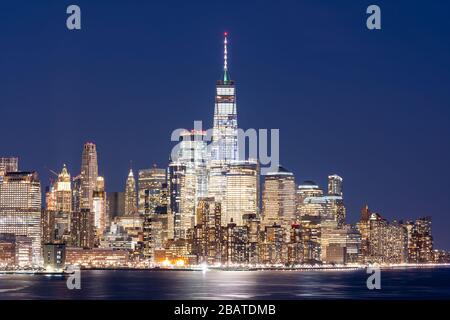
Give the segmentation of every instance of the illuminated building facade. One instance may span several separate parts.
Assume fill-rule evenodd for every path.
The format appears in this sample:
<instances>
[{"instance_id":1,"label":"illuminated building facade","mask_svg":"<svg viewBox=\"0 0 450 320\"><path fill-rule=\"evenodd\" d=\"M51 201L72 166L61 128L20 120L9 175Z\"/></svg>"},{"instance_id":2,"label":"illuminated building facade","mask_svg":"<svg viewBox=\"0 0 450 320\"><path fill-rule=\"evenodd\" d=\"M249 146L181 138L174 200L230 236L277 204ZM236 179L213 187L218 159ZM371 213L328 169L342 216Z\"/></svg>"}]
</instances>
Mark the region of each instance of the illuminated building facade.
<instances>
[{"instance_id":1,"label":"illuminated building facade","mask_svg":"<svg viewBox=\"0 0 450 320\"><path fill-rule=\"evenodd\" d=\"M288 247L286 241L286 232L290 232L280 225L275 224L271 226L265 226L263 234L263 239L259 245L259 262L263 264L283 264L287 262L288 251Z\"/></svg>"},{"instance_id":2,"label":"illuminated building facade","mask_svg":"<svg viewBox=\"0 0 450 320\"><path fill-rule=\"evenodd\" d=\"M323 197L323 190L314 182L308 180L299 185L297 191L297 219L300 220L304 216L321 216L325 215L325 211L323 206L323 202L321 198Z\"/></svg>"},{"instance_id":3,"label":"illuminated building facade","mask_svg":"<svg viewBox=\"0 0 450 320\"><path fill-rule=\"evenodd\" d=\"M172 183L171 190L179 192L179 217L175 216L175 238L188 238L187 231L194 228L196 207L198 202L198 199L205 196L207 192L207 171L206 167L207 161L207 147L205 139L205 132L193 130L189 131L185 130L180 135L180 142L177 156L172 166L169 166L169 175ZM175 194L171 194L172 201L178 201L173 197ZM174 167L177 170L173 171Z\"/></svg>"},{"instance_id":4,"label":"illuminated building facade","mask_svg":"<svg viewBox=\"0 0 450 320\"><path fill-rule=\"evenodd\" d=\"M66 242L70 237L70 220L72 209L72 203L73 199L72 195L71 178L66 166L64 165L56 181L51 185L49 190L46 194L46 209L42 211L42 239L43 243Z\"/></svg>"},{"instance_id":5,"label":"illuminated building facade","mask_svg":"<svg viewBox=\"0 0 450 320\"><path fill-rule=\"evenodd\" d=\"M342 177L339 176L335 174L333 175L328 176L328 195L333 196L343 196L343 181Z\"/></svg>"},{"instance_id":6,"label":"illuminated building facade","mask_svg":"<svg viewBox=\"0 0 450 320\"><path fill-rule=\"evenodd\" d=\"M75 265L95 267L106 267L125 266L129 261L130 256L128 250L120 250L108 248L88 248L66 247L66 264L71 265Z\"/></svg>"},{"instance_id":7,"label":"illuminated building facade","mask_svg":"<svg viewBox=\"0 0 450 320\"><path fill-rule=\"evenodd\" d=\"M42 243L66 243L70 242L70 229L71 225L70 221L72 213L63 211L55 211L46 209L42 211L41 221L42 229Z\"/></svg>"},{"instance_id":8,"label":"illuminated building facade","mask_svg":"<svg viewBox=\"0 0 450 320\"><path fill-rule=\"evenodd\" d=\"M208 196L213 197L218 201L222 203L222 209L224 213L225 204L224 201L225 197L227 180L226 175L228 171L228 165L238 159L238 131L235 83L230 78L228 70L228 34L225 32L224 47L224 57L223 78L216 83L216 91L212 138L210 160L208 163Z\"/></svg>"},{"instance_id":9,"label":"illuminated building facade","mask_svg":"<svg viewBox=\"0 0 450 320\"><path fill-rule=\"evenodd\" d=\"M137 198L136 183L132 169L130 169L126 182L125 191L125 215L133 215L137 213Z\"/></svg>"},{"instance_id":10,"label":"illuminated building facade","mask_svg":"<svg viewBox=\"0 0 450 320\"><path fill-rule=\"evenodd\" d=\"M391 225L387 220L383 218L377 213L371 213L370 219L366 222L368 225L367 229L368 235L367 243L368 251L364 258L366 262L375 263L404 263L407 259L407 235L404 226L394 221Z\"/></svg>"},{"instance_id":11,"label":"illuminated building facade","mask_svg":"<svg viewBox=\"0 0 450 320\"><path fill-rule=\"evenodd\" d=\"M33 263L39 264L41 260L41 188L39 178L37 172L20 172L9 172L5 174L0 182L0 233L7 233L19 236L24 236L30 238L32 242L32 247Z\"/></svg>"},{"instance_id":12,"label":"illuminated building facade","mask_svg":"<svg viewBox=\"0 0 450 320\"><path fill-rule=\"evenodd\" d=\"M226 195L223 208L224 211L222 215L222 225L225 226L229 223L234 223L238 226L242 226L244 223L243 216L246 214L255 214L259 217L260 212L259 211L260 204L259 203L259 178L260 174L259 169L259 165L257 161L250 160L246 161L235 162L229 165L229 170L226 174Z\"/></svg>"},{"instance_id":13,"label":"illuminated building facade","mask_svg":"<svg viewBox=\"0 0 450 320\"><path fill-rule=\"evenodd\" d=\"M93 205L94 225L96 229L96 233L97 237L101 237L104 233L109 224L109 218L107 214L107 202L105 188L105 182L103 177L99 176L97 179L96 187L93 193Z\"/></svg>"},{"instance_id":14,"label":"illuminated building facade","mask_svg":"<svg viewBox=\"0 0 450 320\"><path fill-rule=\"evenodd\" d=\"M227 33L225 33L224 44L224 57L223 78L216 83L216 93L213 128L211 155L211 160L220 161L227 163L238 160L238 127L237 120L236 97L234 81L230 79L228 68L228 47L227 49L228 40Z\"/></svg>"},{"instance_id":15,"label":"illuminated building facade","mask_svg":"<svg viewBox=\"0 0 450 320\"><path fill-rule=\"evenodd\" d=\"M89 209L82 209L79 211L73 211L71 215L71 240L70 242L71 246L80 247L90 248L94 247L95 243L95 237L96 235L94 221L94 216Z\"/></svg>"},{"instance_id":16,"label":"illuminated building facade","mask_svg":"<svg viewBox=\"0 0 450 320\"><path fill-rule=\"evenodd\" d=\"M64 165L62 170L58 177L56 185L56 211L70 212L72 209L72 196L71 181L71 177L67 169L66 165Z\"/></svg>"},{"instance_id":17,"label":"illuminated building facade","mask_svg":"<svg viewBox=\"0 0 450 320\"><path fill-rule=\"evenodd\" d=\"M412 263L427 263L433 261L433 238L431 232L431 217L422 217L411 223L407 226L408 252L408 261Z\"/></svg>"},{"instance_id":18,"label":"illuminated building facade","mask_svg":"<svg viewBox=\"0 0 450 320\"><path fill-rule=\"evenodd\" d=\"M302 184L298 186L297 193L297 219L300 219L304 216L317 216L324 220L332 220L337 222L337 227L342 228L345 223L346 211L343 200L342 193L342 179L335 175L329 177L329 186L328 195L324 195L322 190L314 181L306 181Z\"/></svg>"},{"instance_id":19,"label":"illuminated building facade","mask_svg":"<svg viewBox=\"0 0 450 320\"><path fill-rule=\"evenodd\" d=\"M169 237L176 240L179 239L186 239L188 229L193 227L194 223L194 214L190 212L186 214L181 210L184 206L182 194L185 188L186 172L186 166L178 162L170 162L168 170L168 182L169 198L168 211L169 217L172 221L173 231L169 230Z\"/></svg>"},{"instance_id":20,"label":"illuminated building facade","mask_svg":"<svg viewBox=\"0 0 450 320\"><path fill-rule=\"evenodd\" d=\"M0 157L0 177L5 175L8 172L17 172L18 170L18 158L16 157Z\"/></svg>"},{"instance_id":21,"label":"illuminated building facade","mask_svg":"<svg viewBox=\"0 0 450 320\"><path fill-rule=\"evenodd\" d=\"M93 213L93 193L96 187L98 172L97 150L95 144L91 142L88 142L84 144L82 155L80 182L80 209L88 209Z\"/></svg>"},{"instance_id":22,"label":"illuminated building facade","mask_svg":"<svg viewBox=\"0 0 450 320\"><path fill-rule=\"evenodd\" d=\"M65 268L66 249L66 244L43 244L43 251L44 269L51 271L61 271Z\"/></svg>"},{"instance_id":23,"label":"illuminated building facade","mask_svg":"<svg viewBox=\"0 0 450 320\"><path fill-rule=\"evenodd\" d=\"M0 267L14 267L12 266L26 267L32 265L36 263L33 254L33 239L29 237L25 236L20 236L8 233L0 233Z\"/></svg>"},{"instance_id":24,"label":"illuminated building facade","mask_svg":"<svg viewBox=\"0 0 450 320\"><path fill-rule=\"evenodd\" d=\"M156 207L161 206L167 206L167 183L166 170L162 168L152 167L154 168L148 169L139 170L138 177L138 212L141 214L149 214L154 212Z\"/></svg>"},{"instance_id":25,"label":"illuminated building facade","mask_svg":"<svg viewBox=\"0 0 450 320\"><path fill-rule=\"evenodd\" d=\"M221 248L222 238L221 215L221 204L215 201L215 199L210 197L206 197L204 198L200 198L198 204L196 212L196 220L193 235L193 252L198 258L198 263L202 263L205 262L210 264L219 263L221 262Z\"/></svg>"},{"instance_id":26,"label":"illuminated building facade","mask_svg":"<svg viewBox=\"0 0 450 320\"><path fill-rule=\"evenodd\" d=\"M296 192L295 179L293 174L282 167L279 167L277 172L266 173L263 189L262 201L263 223L264 226L269 226L275 223L290 227L290 226L296 219Z\"/></svg>"}]
</instances>

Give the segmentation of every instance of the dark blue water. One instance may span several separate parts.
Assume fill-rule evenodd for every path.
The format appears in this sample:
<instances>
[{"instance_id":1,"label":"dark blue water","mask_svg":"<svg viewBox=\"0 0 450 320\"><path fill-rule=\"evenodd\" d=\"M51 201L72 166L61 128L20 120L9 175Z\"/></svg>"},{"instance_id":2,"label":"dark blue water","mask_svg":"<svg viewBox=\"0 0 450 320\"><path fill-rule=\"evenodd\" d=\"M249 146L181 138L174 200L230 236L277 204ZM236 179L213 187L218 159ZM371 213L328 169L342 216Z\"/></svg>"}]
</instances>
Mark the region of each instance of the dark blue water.
<instances>
[{"instance_id":1,"label":"dark blue water","mask_svg":"<svg viewBox=\"0 0 450 320\"><path fill-rule=\"evenodd\" d=\"M381 290L369 290L366 285L367 275L365 270L339 271L209 271L205 272L197 271L81 271L81 290L68 290L66 284L67 278L41 275L0 275L0 299L195 299L358 299L450 299L450 268L381 270Z\"/></svg>"}]
</instances>

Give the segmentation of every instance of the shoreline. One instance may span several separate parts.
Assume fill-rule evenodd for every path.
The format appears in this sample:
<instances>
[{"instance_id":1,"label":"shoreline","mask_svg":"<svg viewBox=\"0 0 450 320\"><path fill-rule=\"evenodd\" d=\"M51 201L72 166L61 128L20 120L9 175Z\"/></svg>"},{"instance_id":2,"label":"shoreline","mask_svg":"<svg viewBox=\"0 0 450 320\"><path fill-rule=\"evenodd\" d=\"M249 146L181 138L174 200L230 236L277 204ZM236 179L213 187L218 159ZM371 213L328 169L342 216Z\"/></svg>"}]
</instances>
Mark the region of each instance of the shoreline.
<instances>
[{"instance_id":1,"label":"shoreline","mask_svg":"<svg viewBox=\"0 0 450 320\"><path fill-rule=\"evenodd\" d=\"M235 271L353 271L366 269L368 267L376 268L377 267L383 270L419 269L450 268L450 264L405 264L401 265L362 265L340 266L308 266L286 267L213 267L177 267L167 268L155 267L147 268L125 267L82 267L81 271L130 271L141 272L145 271L164 272L184 271L185 272L203 272L220 271L224 272ZM51 272L43 270L0 270L0 275L21 275L19 274L38 275L59 276L69 275L70 273L63 271Z\"/></svg>"}]
</instances>

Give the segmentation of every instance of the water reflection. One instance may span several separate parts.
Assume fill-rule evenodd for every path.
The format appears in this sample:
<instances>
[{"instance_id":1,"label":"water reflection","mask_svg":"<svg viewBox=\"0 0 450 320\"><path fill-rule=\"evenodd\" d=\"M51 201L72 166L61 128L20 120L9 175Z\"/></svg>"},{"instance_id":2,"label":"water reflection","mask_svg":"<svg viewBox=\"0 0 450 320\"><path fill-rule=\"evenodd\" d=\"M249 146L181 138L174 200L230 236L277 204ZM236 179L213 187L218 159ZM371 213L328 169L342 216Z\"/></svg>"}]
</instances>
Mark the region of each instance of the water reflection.
<instances>
[{"instance_id":1,"label":"water reflection","mask_svg":"<svg viewBox=\"0 0 450 320\"><path fill-rule=\"evenodd\" d=\"M450 269L444 269L396 270L382 271L381 282L381 290L368 290L366 286L367 275L364 270L340 271L212 271L204 272L162 271L81 271L81 290L67 290L65 277L47 277L39 275L0 275L0 299L192 299L196 300L207 299L439 299L450 298Z\"/></svg>"}]
</instances>

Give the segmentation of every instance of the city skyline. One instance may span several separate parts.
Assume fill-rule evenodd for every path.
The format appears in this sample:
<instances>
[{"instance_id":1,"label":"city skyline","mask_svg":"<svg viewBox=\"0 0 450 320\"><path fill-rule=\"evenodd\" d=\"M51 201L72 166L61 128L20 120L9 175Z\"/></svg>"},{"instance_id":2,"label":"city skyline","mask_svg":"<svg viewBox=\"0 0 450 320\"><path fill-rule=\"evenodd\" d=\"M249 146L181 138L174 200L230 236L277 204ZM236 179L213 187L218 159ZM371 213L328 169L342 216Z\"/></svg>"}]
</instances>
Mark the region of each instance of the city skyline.
<instances>
[{"instance_id":1,"label":"city skyline","mask_svg":"<svg viewBox=\"0 0 450 320\"><path fill-rule=\"evenodd\" d=\"M252 39L257 40L259 50L264 51L264 36L253 30L243 28L243 32L235 25L217 27L210 32L214 35L206 41L203 33L201 38L208 44L202 47L197 40L191 39L196 45L196 50L190 51L188 58L193 57L195 51L207 58L210 63L212 58L217 62L205 64L206 71L200 71L200 75L193 75L197 82L202 84L197 87L195 94L187 91L192 91L195 86L189 85L188 90L184 90L175 83L179 81L173 69L167 69L164 81L165 85L173 85L184 93L183 97L192 97L184 99L192 114L186 116L182 115L183 108L175 108L175 113L160 115L155 109L163 108L166 103L160 102L154 105L153 99L144 99L142 95L139 103L147 108L141 107L136 108L136 113L145 109L150 109L147 115L151 116L154 110L157 116L148 120L145 124L151 129L155 126L155 134L150 130L142 131L134 128L144 125L143 120L133 121L135 125L117 133L111 134L111 127L121 127L117 122L120 118L116 109L101 109L106 115L111 116L110 121L115 122L113 126L106 125L109 129L104 133L100 132L105 125L99 121L101 115L94 113L92 118L85 124L73 119L78 119L77 110L73 108L57 107L45 108L41 111L45 116L46 121L50 122L53 129L45 131L41 126L30 126L47 133L42 138L43 142L36 142L46 156L39 154L33 158L32 154L36 154L36 149L30 145L22 145L16 141L12 143L5 141L5 147L2 142L1 148L4 156L10 154L19 156L21 169L38 171L41 177L42 191L46 188L49 174L45 170L45 165L59 172L63 163L67 163L70 174L74 177L81 165L79 154L81 146L86 140L93 140L99 148L99 162L100 174L105 177L107 191L122 191L128 171L128 162L133 159L135 172L140 169L150 168L154 162L160 167L165 167L170 149L169 133L175 128L180 127L190 128L194 120L202 120L212 125L212 113L211 108L213 97L213 81L218 78L220 72L218 59L208 57L207 53L212 51L219 53L220 49L218 43L209 39L218 39L221 32L225 29L230 31L233 48L230 57L230 62L232 66L232 78L238 79L239 122L243 128L264 126L270 114L277 121L270 121L271 127L279 127L281 131L281 164L290 170L294 172L297 184L310 179L315 181L323 187L327 185L325 180L328 175L336 173L345 178L347 216L353 223L359 218L359 209L367 202L376 211L392 220L396 218L416 218L420 216L431 215L435 220L440 219L443 223L433 225L437 247L449 249L450 241L445 231L448 225L446 198L436 196L433 203L429 203L430 193L425 186L436 186L438 194L444 194L448 188L441 180L447 180L448 174L444 165L449 153L446 147L440 149L442 157L435 160L423 159L422 153L436 154L436 146L445 134L447 129L440 127L445 121L433 119L438 122L434 129L430 127L423 132L424 136L419 140L412 132L415 128L402 127L401 116L395 113L393 118L384 117L391 114L385 110L384 116L377 116L369 110L369 106L359 107L366 109L367 113L351 119L355 122L375 118L375 125L386 129L393 141L390 142L383 138L378 138L371 134L361 133L367 141L371 142L373 150L384 152L389 151L394 160L391 165L379 163L391 157L381 157L378 151L372 156L376 159L363 159L368 163L362 167L355 159L358 155L365 156L368 150L358 150L357 146L363 146L367 143L355 143L352 150L345 148L339 141L330 145L320 143L316 145L305 141L318 139L326 142L326 136L330 134L331 129L319 126L320 120L314 121L317 125L317 131L311 131L315 126L306 126L304 131L308 133L303 138L301 128L297 128L297 123L269 112L262 110L262 117L254 114L258 105L264 105L270 109L269 104L287 112L292 112L290 108L281 106L273 100L275 96L268 93L264 83L249 76L246 72L261 65L260 61L256 60L253 68L247 59L252 55L247 52L248 48L244 43L246 37L253 35ZM392 107L392 101L396 101L400 105L397 112L405 112L406 105L412 102L412 98L406 99L404 94L395 95L392 91L388 91L395 97L387 104ZM417 117L424 107L425 101L418 100L422 103L412 103L415 107L414 111L407 114L413 118L413 124L420 125ZM269 95L269 100L265 103L261 101L255 88L251 88L254 83L258 83L258 89L264 88L264 93ZM439 103L430 106L427 101L428 117L439 111L443 111ZM177 65L185 71L190 69L182 65L189 61L184 59L183 55L179 52L172 57L178 56ZM347 123L342 117L347 117L352 110L340 104L343 109L343 115L339 113L335 114L335 118ZM318 115L317 111L311 110L311 103L309 108L303 108L303 114L313 118ZM84 134L70 133L73 126L72 122L77 122ZM278 44L288 45L282 40L269 32L266 36L272 41L278 40ZM270 73L272 79L282 80L284 76L272 69ZM145 137L143 142L132 141L129 145L120 142L133 137L138 141L141 137ZM304 149L304 153L292 151L299 145L305 144L309 147ZM66 119L68 128L66 133L60 126L60 119ZM433 164L437 165L441 163L440 170L442 170L441 179L437 178L436 169ZM332 118L322 114L328 126L333 127ZM18 110L22 106L27 106L26 102L20 100L11 105L16 105ZM380 102L379 108L383 109L382 103L383 99L369 94L367 100L371 97ZM66 100L71 98L54 97L62 107ZM305 97L306 93L300 90L303 102L308 101L312 96ZM427 145L423 142L434 138L438 140L432 145ZM99 128L86 130L86 126L97 123ZM15 115L17 111L8 108L5 115ZM99 92L95 101L99 102L106 93ZM299 73L299 77L311 78L311 72L303 74ZM297 92L297 86L287 85L285 88ZM59 140L55 139L56 132L65 132ZM196 34L186 30L186 40ZM408 138L412 136L408 147L401 138ZM72 39L76 44L87 45L82 40ZM417 146L423 152L417 153L410 151ZM366 125L358 125L360 131L368 130ZM299 119L300 123L305 124L305 120L300 120L302 113L295 114ZM128 92L140 93L140 90L128 88ZM381 72L377 75L383 79L387 75ZM142 86L147 87L146 83L154 83L151 81L143 81ZM118 96L123 98L128 94L119 92ZM80 65L86 66L82 60L75 60ZM116 149L118 145L124 148L124 152ZM129 70L124 70L124 74L133 75ZM388 41L380 36L376 41ZM201 69L202 64L196 64L195 69ZM141 152L141 148L156 151ZM324 152L321 148L330 148L330 152ZM425 161L425 166L413 164ZM323 106L317 109L331 111ZM349 138L346 132L341 140ZM80 106L82 113L86 111L84 106ZM407 168L416 170L408 174ZM167 96L172 105L176 102ZM312 82L316 85L321 86L317 80ZM286 76L287 80L296 78L291 76ZM406 157L405 154L416 155L411 157ZM85 33L91 32L87 26ZM184 46L190 41L182 41ZM81 87L77 87L80 92L84 92ZM302 102L297 105L302 110ZM436 46L432 41L437 39L433 38L429 41ZM119 137L119 133L123 133L124 137ZM292 139L301 139L293 143ZM251 102L253 97L258 102ZM342 129L337 128L338 132L342 133ZM374 129L374 134L381 131ZM355 64L364 62L356 60ZM159 76L165 72L158 71ZM213 76L204 77L206 73ZM369 39L361 39L363 43ZM398 48L396 52L404 52ZM36 111L29 110L32 115ZM111 143L118 139L119 143ZM7 123L8 128L15 132ZM214 58L220 55L214 53ZM312 162L320 163L314 166ZM364 171L369 168L374 171ZM438 94L443 92L436 89ZM242 67L247 63L249 67ZM93 107L89 101L87 105ZM380 146L386 142L387 146ZM352 70L349 64L345 65ZM396 125L400 126L397 132ZM316 156L321 159L317 162ZM418 199L413 202L409 199ZM429 95L431 89L427 88ZM326 91L333 93L332 89ZM270 54L275 54L273 49ZM305 80L300 80L303 85ZM69 100L68 105L73 105ZM277 62L281 66L287 66ZM351 95L351 91L345 94ZM173 119L174 125L170 124ZM204 50L202 54L199 49ZM156 129L162 125L163 128ZM364 102L365 98L359 101ZM135 10L131 6L130 10ZM173 48L177 47L173 43ZM409 83L405 79L405 84ZM129 103L124 101L124 105ZM287 101L283 103L289 105ZM105 134L109 132L109 137ZM59 48L54 50L63 50ZM172 39L180 38L179 36ZM163 105L158 108L159 104Z\"/></svg>"},{"instance_id":2,"label":"city skyline","mask_svg":"<svg viewBox=\"0 0 450 320\"><path fill-rule=\"evenodd\" d=\"M262 159L252 159L253 154L246 155L245 149L250 149L255 137L248 137L248 142L238 132L235 82L230 75L228 65L228 32L223 33L223 75L216 83L214 123L209 144L207 131L182 129L177 135L178 144L172 149L167 169L154 168L138 170L139 180L135 180L131 160L129 172L122 192L107 192L104 176L99 175L97 145L90 140L83 145L80 173L72 179L65 163L60 174L50 169L57 177L46 189L44 206L40 207L42 195L38 172L21 171L17 157L0 157L0 226L4 251L1 258L4 267L37 265L48 270L62 270L72 264L94 267L118 267L133 266L143 268L165 267L206 266L233 268L240 265L252 266L296 268L309 265L339 266L378 263L385 265L447 263L449 254L435 245L432 234L432 219L428 215L415 220L401 218L390 221L365 205L356 224L347 223L344 197L344 179L336 173L328 175L327 191L310 179L296 184L294 173L279 165L278 153L279 141L271 141L270 167L265 174L261 170ZM266 142L258 141L259 148Z\"/></svg>"}]
</instances>

